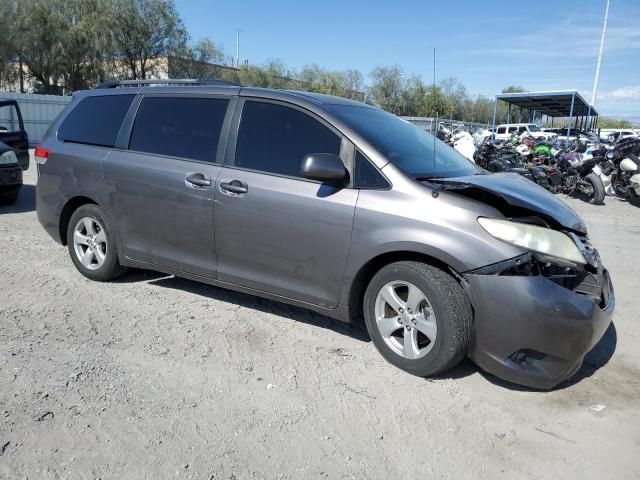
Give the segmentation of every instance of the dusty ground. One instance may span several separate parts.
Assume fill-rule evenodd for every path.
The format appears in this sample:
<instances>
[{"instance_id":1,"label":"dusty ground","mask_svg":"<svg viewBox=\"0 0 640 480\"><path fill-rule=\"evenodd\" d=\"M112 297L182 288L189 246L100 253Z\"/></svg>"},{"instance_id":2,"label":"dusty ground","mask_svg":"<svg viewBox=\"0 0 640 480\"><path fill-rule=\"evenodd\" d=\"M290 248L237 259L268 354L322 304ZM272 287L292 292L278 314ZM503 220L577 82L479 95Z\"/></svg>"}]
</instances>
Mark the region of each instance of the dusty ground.
<instances>
[{"instance_id":1,"label":"dusty ground","mask_svg":"<svg viewBox=\"0 0 640 480\"><path fill-rule=\"evenodd\" d=\"M527 391L499 382L465 361L447 377L428 381L405 374L384 362L364 333L307 311L158 274L134 272L111 284L92 283L75 271L65 249L54 243L37 224L34 201L35 172L30 170L18 205L0 210L0 478L216 478L542 478L640 478L640 293L640 209L609 199L603 208L568 200L588 220L593 241L611 271L617 289L618 305L614 324L575 379L551 393Z\"/></svg>"}]
</instances>

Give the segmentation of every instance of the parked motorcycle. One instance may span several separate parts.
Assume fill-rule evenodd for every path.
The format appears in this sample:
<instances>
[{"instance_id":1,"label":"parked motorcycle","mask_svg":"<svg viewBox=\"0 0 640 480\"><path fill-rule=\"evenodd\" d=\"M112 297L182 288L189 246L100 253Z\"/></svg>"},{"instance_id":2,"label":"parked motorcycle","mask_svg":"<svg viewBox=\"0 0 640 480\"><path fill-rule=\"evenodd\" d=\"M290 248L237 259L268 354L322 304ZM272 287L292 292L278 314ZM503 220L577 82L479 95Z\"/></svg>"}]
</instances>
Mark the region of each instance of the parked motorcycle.
<instances>
[{"instance_id":1,"label":"parked motorcycle","mask_svg":"<svg viewBox=\"0 0 640 480\"><path fill-rule=\"evenodd\" d=\"M476 150L475 144L472 135L468 132L464 131L460 131L451 136L450 143L456 151L457 151L470 161L474 162L474 154Z\"/></svg>"},{"instance_id":2,"label":"parked motorcycle","mask_svg":"<svg viewBox=\"0 0 640 480\"><path fill-rule=\"evenodd\" d=\"M599 161L595 158L582 158L578 153L574 152L565 153L561 152L557 158L557 165L561 175L561 191L567 194L576 196L589 203L599 205L604 203L605 193L605 188L603 182L596 169Z\"/></svg>"},{"instance_id":3,"label":"parked motorcycle","mask_svg":"<svg viewBox=\"0 0 640 480\"><path fill-rule=\"evenodd\" d=\"M593 158L598 164L596 170L605 187L606 192L610 195L620 197L630 201L638 201L640 198L640 160L638 156L640 153L640 138L629 137L617 141L612 149L606 151L604 156L598 155Z\"/></svg>"},{"instance_id":4,"label":"parked motorcycle","mask_svg":"<svg viewBox=\"0 0 640 480\"><path fill-rule=\"evenodd\" d=\"M437 137L452 147L470 161L474 162L474 155L476 148L474 140L471 134L464 130L457 130L451 131L450 129L440 125L437 133Z\"/></svg>"},{"instance_id":5,"label":"parked motorcycle","mask_svg":"<svg viewBox=\"0 0 640 480\"><path fill-rule=\"evenodd\" d=\"M604 187L601 178L592 170L597 164L597 160L593 158L582 159L580 154L570 151L559 150L554 151L550 144L540 143L532 150L528 147L524 149L507 144L502 146L497 146L491 142L485 141L476 151L474 158L477 164L492 172L508 171L518 173L533 181L553 193L563 193L575 196L593 204L602 204L605 196Z\"/></svg>"}]
</instances>

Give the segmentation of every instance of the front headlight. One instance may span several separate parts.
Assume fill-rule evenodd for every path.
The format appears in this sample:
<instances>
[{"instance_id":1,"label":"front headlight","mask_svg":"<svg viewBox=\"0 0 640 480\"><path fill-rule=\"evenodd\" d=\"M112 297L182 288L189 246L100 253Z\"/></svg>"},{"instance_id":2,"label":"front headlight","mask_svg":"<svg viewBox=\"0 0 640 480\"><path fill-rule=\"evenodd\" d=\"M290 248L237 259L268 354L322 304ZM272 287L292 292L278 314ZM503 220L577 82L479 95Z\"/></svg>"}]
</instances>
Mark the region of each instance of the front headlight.
<instances>
[{"instance_id":1,"label":"front headlight","mask_svg":"<svg viewBox=\"0 0 640 480\"><path fill-rule=\"evenodd\" d=\"M545 256L576 264L586 264L587 262L575 243L568 235L554 230L524 223L482 217L477 220L483 228L491 235L501 240L527 249Z\"/></svg>"},{"instance_id":2,"label":"front headlight","mask_svg":"<svg viewBox=\"0 0 640 480\"><path fill-rule=\"evenodd\" d=\"M18 164L18 160L16 155L14 151L10 150L9 150L0 155L0 165Z\"/></svg>"}]
</instances>

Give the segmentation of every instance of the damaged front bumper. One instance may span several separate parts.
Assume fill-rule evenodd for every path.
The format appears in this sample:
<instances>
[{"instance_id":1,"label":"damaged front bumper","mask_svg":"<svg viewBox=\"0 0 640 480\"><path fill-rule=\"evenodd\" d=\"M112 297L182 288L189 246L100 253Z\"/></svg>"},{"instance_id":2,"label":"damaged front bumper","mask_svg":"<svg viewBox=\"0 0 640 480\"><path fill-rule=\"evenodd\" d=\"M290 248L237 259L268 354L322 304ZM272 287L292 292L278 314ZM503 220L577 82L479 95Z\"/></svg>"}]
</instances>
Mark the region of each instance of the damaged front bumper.
<instances>
[{"instance_id":1,"label":"damaged front bumper","mask_svg":"<svg viewBox=\"0 0 640 480\"><path fill-rule=\"evenodd\" d=\"M529 254L463 274L468 286L475 312L474 329L468 355L480 368L508 381L535 388L549 389L566 379L578 370L585 356L601 338L609 326L615 305L615 296L608 272L600 263L596 250L590 248L591 260L584 270L555 267Z\"/></svg>"}]
</instances>

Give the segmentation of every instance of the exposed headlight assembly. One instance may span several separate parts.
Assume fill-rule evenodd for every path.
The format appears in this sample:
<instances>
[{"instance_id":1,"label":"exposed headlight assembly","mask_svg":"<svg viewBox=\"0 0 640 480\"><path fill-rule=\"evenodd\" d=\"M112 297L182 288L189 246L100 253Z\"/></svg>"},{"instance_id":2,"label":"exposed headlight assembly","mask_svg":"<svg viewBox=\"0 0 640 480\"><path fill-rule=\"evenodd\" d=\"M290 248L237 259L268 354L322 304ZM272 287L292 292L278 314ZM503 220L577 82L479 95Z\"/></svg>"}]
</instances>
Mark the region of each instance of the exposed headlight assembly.
<instances>
[{"instance_id":1,"label":"exposed headlight assembly","mask_svg":"<svg viewBox=\"0 0 640 480\"><path fill-rule=\"evenodd\" d=\"M587 264L586 260L573 240L567 234L539 226L505 220L480 217L477 222L491 235L501 240L527 249L538 254L542 260L546 258L559 260L561 264Z\"/></svg>"},{"instance_id":2,"label":"exposed headlight assembly","mask_svg":"<svg viewBox=\"0 0 640 480\"><path fill-rule=\"evenodd\" d=\"M9 150L1 154L0 155L0 165L18 164L18 160L16 155L14 151L10 150Z\"/></svg>"}]
</instances>

